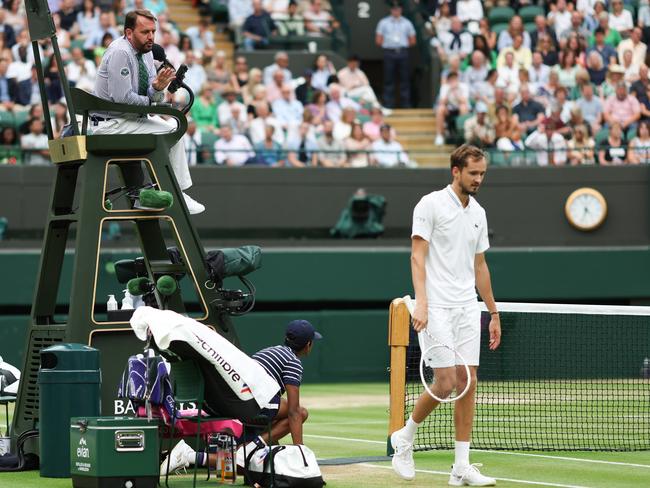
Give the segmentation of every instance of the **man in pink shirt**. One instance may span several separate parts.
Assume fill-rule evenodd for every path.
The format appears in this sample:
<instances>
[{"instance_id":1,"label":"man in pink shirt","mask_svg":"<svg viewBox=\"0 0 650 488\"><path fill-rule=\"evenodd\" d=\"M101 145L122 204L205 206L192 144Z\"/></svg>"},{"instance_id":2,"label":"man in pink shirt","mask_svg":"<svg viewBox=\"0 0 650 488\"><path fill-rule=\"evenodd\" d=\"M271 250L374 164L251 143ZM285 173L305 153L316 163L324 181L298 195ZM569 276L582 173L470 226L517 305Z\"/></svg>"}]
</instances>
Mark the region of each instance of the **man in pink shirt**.
<instances>
[{"instance_id":1,"label":"man in pink shirt","mask_svg":"<svg viewBox=\"0 0 650 488\"><path fill-rule=\"evenodd\" d=\"M338 71L337 75L339 82L349 97L363 99L373 104L377 103L377 99L366 75L359 67L360 61L358 56L353 54L348 57L347 62L347 66Z\"/></svg>"},{"instance_id":2,"label":"man in pink shirt","mask_svg":"<svg viewBox=\"0 0 650 488\"><path fill-rule=\"evenodd\" d=\"M603 116L606 124L610 125L615 122L619 123L624 130L635 126L641 115L641 109L638 100L633 96L629 94L625 83L621 81L616 86L616 92L607 99L604 105Z\"/></svg>"}]
</instances>

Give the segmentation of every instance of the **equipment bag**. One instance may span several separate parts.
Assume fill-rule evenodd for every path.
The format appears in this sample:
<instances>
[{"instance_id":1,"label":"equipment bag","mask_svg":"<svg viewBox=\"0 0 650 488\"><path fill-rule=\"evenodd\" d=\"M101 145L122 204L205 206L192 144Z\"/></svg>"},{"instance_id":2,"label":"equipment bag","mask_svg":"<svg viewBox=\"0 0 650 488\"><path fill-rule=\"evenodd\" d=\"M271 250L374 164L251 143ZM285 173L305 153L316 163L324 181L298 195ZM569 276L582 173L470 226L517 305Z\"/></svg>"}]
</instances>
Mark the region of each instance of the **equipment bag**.
<instances>
[{"instance_id":1,"label":"equipment bag","mask_svg":"<svg viewBox=\"0 0 650 488\"><path fill-rule=\"evenodd\" d=\"M304 445L281 445L270 448L254 441L239 449L237 453L237 464L244 469L246 483L252 485L257 484L263 487L270 487L272 478L274 488L320 488L326 485L323 479L313 451ZM271 469L271 458L273 462L273 469Z\"/></svg>"},{"instance_id":2,"label":"equipment bag","mask_svg":"<svg viewBox=\"0 0 650 488\"><path fill-rule=\"evenodd\" d=\"M152 406L161 406L171 418L174 412L174 396L167 366L163 358L150 353L145 356L141 354L130 356L118 387L118 398L128 399L132 401L136 410L140 406L144 406L149 416Z\"/></svg>"}]
</instances>

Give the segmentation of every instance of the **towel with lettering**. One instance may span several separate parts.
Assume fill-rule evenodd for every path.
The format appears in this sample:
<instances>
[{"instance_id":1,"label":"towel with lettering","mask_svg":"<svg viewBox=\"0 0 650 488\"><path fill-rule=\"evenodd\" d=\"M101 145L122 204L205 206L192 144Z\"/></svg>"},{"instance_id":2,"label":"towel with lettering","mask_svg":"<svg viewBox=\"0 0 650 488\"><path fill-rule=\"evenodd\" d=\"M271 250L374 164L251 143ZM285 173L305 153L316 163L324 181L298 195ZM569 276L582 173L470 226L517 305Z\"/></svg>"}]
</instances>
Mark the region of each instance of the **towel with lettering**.
<instances>
[{"instance_id":1,"label":"towel with lettering","mask_svg":"<svg viewBox=\"0 0 650 488\"><path fill-rule=\"evenodd\" d=\"M181 341L186 343L200 355L213 365L218 374L222 377L238 398L244 401L254 399L260 407L266 405L279 391L279 387L275 380L266 372L262 366L211 328L197 321L172 311L164 311L150 307L144 306L136 309L130 321L131 326L138 338L143 341L147 339L147 330L149 330L159 348L168 349L172 341Z\"/></svg>"}]
</instances>

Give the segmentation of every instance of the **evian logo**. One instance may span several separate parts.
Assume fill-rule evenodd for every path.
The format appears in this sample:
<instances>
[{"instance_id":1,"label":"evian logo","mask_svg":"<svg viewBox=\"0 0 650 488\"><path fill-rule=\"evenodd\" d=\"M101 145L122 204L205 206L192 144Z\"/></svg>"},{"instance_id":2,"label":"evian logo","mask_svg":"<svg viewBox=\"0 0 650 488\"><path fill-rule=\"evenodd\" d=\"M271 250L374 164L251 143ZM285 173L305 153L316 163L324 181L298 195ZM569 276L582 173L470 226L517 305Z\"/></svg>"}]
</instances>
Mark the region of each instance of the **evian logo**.
<instances>
[{"instance_id":1,"label":"evian logo","mask_svg":"<svg viewBox=\"0 0 650 488\"><path fill-rule=\"evenodd\" d=\"M79 444L76 451L78 459L79 458L89 458L90 454L85 437L81 437L79 441Z\"/></svg>"}]
</instances>

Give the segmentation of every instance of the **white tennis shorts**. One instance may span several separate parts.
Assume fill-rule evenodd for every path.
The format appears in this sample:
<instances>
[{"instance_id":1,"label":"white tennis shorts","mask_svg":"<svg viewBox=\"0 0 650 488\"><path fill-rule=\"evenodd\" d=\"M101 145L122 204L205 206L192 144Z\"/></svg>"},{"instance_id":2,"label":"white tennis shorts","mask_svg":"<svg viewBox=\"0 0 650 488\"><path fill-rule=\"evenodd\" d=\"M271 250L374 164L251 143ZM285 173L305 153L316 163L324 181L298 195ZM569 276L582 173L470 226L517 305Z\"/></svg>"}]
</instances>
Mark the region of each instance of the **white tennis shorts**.
<instances>
[{"instance_id":1,"label":"white tennis shorts","mask_svg":"<svg viewBox=\"0 0 650 488\"><path fill-rule=\"evenodd\" d=\"M430 335L439 342L450 346L458 352L469 366L478 366L480 357L481 314L478 302L464 307L445 308L430 306L428 310L428 320L427 329ZM433 368L451 367L462 362L454 352L444 347L433 347L425 358L427 365ZM422 332L418 336L421 352L425 351L435 343L426 333Z\"/></svg>"}]
</instances>

